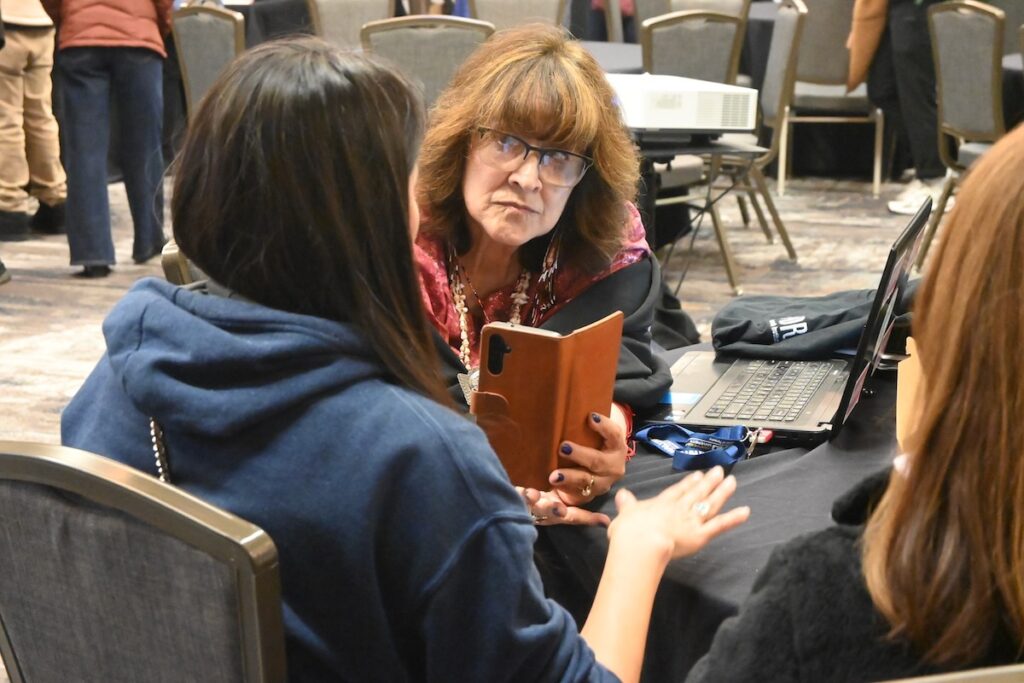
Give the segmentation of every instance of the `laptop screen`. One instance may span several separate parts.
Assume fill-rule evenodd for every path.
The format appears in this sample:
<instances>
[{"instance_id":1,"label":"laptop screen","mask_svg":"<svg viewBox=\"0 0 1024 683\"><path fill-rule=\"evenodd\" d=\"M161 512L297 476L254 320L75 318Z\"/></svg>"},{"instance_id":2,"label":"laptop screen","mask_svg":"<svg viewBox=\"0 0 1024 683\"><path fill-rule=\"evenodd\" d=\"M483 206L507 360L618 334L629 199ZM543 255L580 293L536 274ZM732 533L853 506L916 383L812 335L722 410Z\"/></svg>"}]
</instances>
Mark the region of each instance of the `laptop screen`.
<instances>
[{"instance_id":1,"label":"laptop screen","mask_svg":"<svg viewBox=\"0 0 1024 683\"><path fill-rule=\"evenodd\" d=\"M905 292L910 272L919 251L925 227L931 212L932 200L927 199L892 246L878 289L851 367L851 373L836 415L835 432L845 422L861 397L864 384L873 371L878 367L895 323L894 308Z\"/></svg>"}]
</instances>

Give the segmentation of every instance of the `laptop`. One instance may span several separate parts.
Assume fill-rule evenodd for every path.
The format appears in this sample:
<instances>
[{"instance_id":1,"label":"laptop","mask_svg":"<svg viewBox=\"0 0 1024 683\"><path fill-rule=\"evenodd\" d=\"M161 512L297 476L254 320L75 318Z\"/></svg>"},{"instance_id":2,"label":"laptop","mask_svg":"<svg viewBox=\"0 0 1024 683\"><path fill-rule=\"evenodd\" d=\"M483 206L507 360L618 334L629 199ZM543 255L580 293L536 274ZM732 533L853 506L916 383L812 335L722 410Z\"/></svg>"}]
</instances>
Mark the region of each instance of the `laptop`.
<instances>
[{"instance_id":1,"label":"laptop","mask_svg":"<svg viewBox=\"0 0 1024 683\"><path fill-rule=\"evenodd\" d=\"M672 365L673 383L652 423L668 422L698 429L716 428L735 425L772 430L774 441L797 444L819 443L837 434L859 401L866 379L879 365L895 319L894 309L904 292L911 268L916 258L932 206L930 198L924 203L892 246L856 351L852 357L815 361L793 361L717 358L714 351L689 351Z\"/></svg>"}]
</instances>

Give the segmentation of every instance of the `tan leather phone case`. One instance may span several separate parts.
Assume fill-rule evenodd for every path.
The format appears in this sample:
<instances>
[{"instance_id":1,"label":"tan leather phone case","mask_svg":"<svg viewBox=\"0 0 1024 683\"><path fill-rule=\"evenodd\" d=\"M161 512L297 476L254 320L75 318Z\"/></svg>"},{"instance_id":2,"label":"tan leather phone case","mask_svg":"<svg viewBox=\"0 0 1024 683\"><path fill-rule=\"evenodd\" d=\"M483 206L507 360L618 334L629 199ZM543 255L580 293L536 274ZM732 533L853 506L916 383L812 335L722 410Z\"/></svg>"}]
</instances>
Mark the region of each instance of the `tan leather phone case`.
<instances>
[{"instance_id":1,"label":"tan leather phone case","mask_svg":"<svg viewBox=\"0 0 1024 683\"><path fill-rule=\"evenodd\" d=\"M601 447L601 439L587 423L592 411L607 416L611 405L622 331L623 313L617 312L597 322L564 336L548 331L505 323L487 324L482 332L479 390L474 396L471 408L515 485L549 490L548 475L559 466L576 466L572 462L559 457L560 444L566 440L592 447Z\"/></svg>"}]
</instances>

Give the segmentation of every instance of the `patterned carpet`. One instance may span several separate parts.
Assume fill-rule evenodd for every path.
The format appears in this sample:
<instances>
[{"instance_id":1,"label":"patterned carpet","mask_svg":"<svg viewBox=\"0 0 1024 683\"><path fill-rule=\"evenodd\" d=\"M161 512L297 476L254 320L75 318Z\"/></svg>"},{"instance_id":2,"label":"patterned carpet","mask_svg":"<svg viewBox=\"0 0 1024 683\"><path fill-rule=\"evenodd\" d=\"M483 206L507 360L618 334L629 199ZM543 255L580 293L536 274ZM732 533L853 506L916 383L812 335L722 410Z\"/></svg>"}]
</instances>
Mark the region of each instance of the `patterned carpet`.
<instances>
[{"instance_id":1,"label":"patterned carpet","mask_svg":"<svg viewBox=\"0 0 1024 683\"><path fill-rule=\"evenodd\" d=\"M123 184L110 186L113 226L118 264L108 279L82 280L70 276L78 269L69 267L66 239L62 236L44 237L16 243L0 243L0 256L12 273L13 281L0 287L0 438L59 443L59 413L80 385L104 350L100 324L107 312L132 283L143 276L162 276L158 258L144 265L131 264L131 224ZM778 199L779 211L787 225L800 260L789 262L781 243L768 244L759 228L743 229L735 201L723 201L723 215L737 259L745 293L821 294L841 289L875 287L889 246L907 219L886 213L884 200L899 192L900 185L886 185L881 199L872 199L867 182L799 178L789 185L786 197ZM679 294L685 308L695 319L706 336L714 313L732 297L710 224L703 225L688 252L689 238L681 241L666 270L666 279L673 285L686 263L689 267Z\"/></svg>"}]
</instances>

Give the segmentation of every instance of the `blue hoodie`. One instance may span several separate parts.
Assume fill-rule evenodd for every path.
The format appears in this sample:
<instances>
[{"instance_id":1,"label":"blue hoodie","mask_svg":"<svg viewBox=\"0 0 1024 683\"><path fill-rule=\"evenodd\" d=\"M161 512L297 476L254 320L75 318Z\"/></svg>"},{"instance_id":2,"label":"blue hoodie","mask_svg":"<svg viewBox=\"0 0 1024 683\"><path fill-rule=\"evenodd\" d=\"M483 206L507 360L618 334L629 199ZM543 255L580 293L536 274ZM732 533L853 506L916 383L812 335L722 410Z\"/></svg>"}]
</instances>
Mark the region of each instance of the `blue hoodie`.
<instances>
[{"instance_id":1,"label":"blue hoodie","mask_svg":"<svg viewBox=\"0 0 1024 683\"><path fill-rule=\"evenodd\" d=\"M103 325L108 350L62 416L62 443L112 457L149 473L156 473L147 429L150 415L163 426L173 483L264 528L279 549L289 674L292 681L573 681L618 680L598 665L567 612L545 597L531 554L537 531L480 430L456 413L392 383L362 336L351 326L176 287L156 279L139 281L113 310Z\"/></svg>"}]
</instances>

